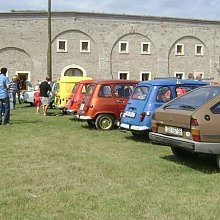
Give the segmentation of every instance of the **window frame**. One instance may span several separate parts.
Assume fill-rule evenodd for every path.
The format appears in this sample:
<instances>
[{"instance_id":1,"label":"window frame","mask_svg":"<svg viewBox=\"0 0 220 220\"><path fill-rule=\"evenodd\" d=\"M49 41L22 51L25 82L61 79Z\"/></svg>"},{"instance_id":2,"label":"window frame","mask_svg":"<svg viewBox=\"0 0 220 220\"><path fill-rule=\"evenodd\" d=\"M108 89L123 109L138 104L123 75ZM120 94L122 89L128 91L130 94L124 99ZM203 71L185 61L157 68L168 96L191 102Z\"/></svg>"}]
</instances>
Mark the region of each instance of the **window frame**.
<instances>
[{"instance_id":1,"label":"window frame","mask_svg":"<svg viewBox=\"0 0 220 220\"><path fill-rule=\"evenodd\" d=\"M141 42L141 54L146 55L152 54L151 53L151 47L149 46L151 46L150 43L151 42ZM144 49L143 51L144 45L148 45L148 51L144 51Z\"/></svg>"},{"instance_id":2,"label":"window frame","mask_svg":"<svg viewBox=\"0 0 220 220\"><path fill-rule=\"evenodd\" d=\"M203 56L204 54L204 46L201 44L195 44L195 56ZM200 47L201 47L201 53L197 53L197 48Z\"/></svg>"},{"instance_id":3,"label":"window frame","mask_svg":"<svg viewBox=\"0 0 220 220\"><path fill-rule=\"evenodd\" d=\"M57 52L60 53L67 53L68 52L67 47L67 40L65 39L57 39ZM64 49L60 49L59 45L60 47L60 42L65 42L65 48Z\"/></svg>"},{"instance_id":4,"label":"window frame","mask_svg":"<svg viewBox=\"0 0 220 220\"><path fill-rule=\"evenodd\" d=\"M130 76L129 71L118 71L118 77L119 81L121 78L120 79L120 74L127 74L127 76L126 80L129 80L130 78Z\"/></svg>"},{"instance_id":5,"label":"window frame","mask_svg":"<svg viewBox=\"0 0 220 220\"><path fill-rule=\"evenodd\" d=\"M177 43L175 46L175 55L178 56L184 56L184 44ZM177 49L179 45L180 47L181 45L182 49L181 53L179 53Z\"/></svg>"},{"instance_id":6,"label":"window frame","mask_svg":"<svg viewBox=\"0 0 220 220\"><path fill-rule=\"evenodd\" d=\"M127 41L119 41L119 53L121 54L125 54L129 53L129 42ZM126 44L126 50L121 50L121 46L122 44Z\"/></svg>"},{"instance_id":7,"label":"window frame","mask_svg":"<svg viewBox=\"0 0 220 220\"><path fill-rule=\"evenodd\" d=\"M80 40L80 52L83 53L90 53L91 50L90 45L90 40ZM83 43L87 43L88 45L88 49L87 50L83 50L83 46L82 48Z\"/></svg>"},{"instance_id":8,"label":"window frame","mask_svg":"<svg viewBox=\"0 0 220 220\"><path fill-rule=\"evenodd\" d=\"M148 80L151 80L151 72L141 71L140 74L140 81L148 81L146 80L142 80L142 75L144 74L148 74L149 75Z\"/></svg>"},{"instance_id":9,"label":"window frame","mask_svg":"<svg viewBox=\"0 0 220 220\"><path fill-rule=\"evenodd\" d=\"M185 72L174 72L174 77L177 77L177 74L181 74L182 76L183 77L179 79L185 79Z\"/></svg>"}]
</instances>

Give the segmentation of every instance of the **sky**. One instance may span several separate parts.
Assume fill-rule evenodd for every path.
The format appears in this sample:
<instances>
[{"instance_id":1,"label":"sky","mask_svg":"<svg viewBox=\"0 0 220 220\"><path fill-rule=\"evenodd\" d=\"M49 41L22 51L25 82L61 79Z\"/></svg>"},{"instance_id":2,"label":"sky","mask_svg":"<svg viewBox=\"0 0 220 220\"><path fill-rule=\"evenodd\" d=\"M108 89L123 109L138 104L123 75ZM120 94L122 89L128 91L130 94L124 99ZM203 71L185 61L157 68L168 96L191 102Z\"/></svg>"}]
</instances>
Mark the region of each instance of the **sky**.
<instances>
[{"instance_id":1,"label":"sky","mask_svg":"<svg viewBox=\"0 0 220 220\"><path fill-rule=\"evenodd\" d=\"M214 20L220 20L220 0L83 0L79 1L75 0L51 0L52 4L51 7L53 11L68 11L85 12L106 13L136 15L168 17L187 18L191 19ZM48 0L0 0L0 12L9 12L12 10L18 11L23 10L48 10Z\"/></svg>"}]
</instances>

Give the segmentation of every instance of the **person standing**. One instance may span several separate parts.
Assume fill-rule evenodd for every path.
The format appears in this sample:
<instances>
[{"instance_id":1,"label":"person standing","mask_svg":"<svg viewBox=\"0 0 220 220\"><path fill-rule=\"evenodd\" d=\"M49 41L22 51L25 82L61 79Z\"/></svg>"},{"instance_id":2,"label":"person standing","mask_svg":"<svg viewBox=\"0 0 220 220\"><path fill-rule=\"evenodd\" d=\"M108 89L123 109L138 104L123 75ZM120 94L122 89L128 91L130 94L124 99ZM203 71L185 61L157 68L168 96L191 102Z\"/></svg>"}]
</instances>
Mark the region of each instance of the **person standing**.
<instances>
[{"instance_id":1,"label":"person standing","mask_svg":"<svg viewBox=\"0 0 220 220\"><path fill-rule=\"evenodd\" d=\"M12 77L12 81L10 81L10 86L9 90L10 96L10 101L12 104L11 109L14 109L16 105L16 94L18 90L17 82L17 78L18 77L14 76Z\"/></svg>"},{"instance_id":2,"label":"person standing","mask_svg":"<svg viewBox=\"0 0 220 220\"><path fill-rule=\"evenodd\" d=\"M49 93L51 90L51 88L49 84L50 78L48 77L46 77L46 80L40 84L40 91L41 103L43 108L43 112L45 116L47 115L47 111L49 103Z\"/></svg>"},{"instance_id":3,"label":"person standing","mask_svg":"<svg viewBox=\"0 0 220 220\"><path fill-rule=\"evenodd\" d=\"M0 124L2 124L2 114L3 108L5 109L4 120L3 124L7 125L8 123L9 125L10 117L10 106L9 93L8 91L10 86L10 82L8 78L7 76L6 78L7 68L1 68L0 79Z\"/></svg>"}]
</instances>

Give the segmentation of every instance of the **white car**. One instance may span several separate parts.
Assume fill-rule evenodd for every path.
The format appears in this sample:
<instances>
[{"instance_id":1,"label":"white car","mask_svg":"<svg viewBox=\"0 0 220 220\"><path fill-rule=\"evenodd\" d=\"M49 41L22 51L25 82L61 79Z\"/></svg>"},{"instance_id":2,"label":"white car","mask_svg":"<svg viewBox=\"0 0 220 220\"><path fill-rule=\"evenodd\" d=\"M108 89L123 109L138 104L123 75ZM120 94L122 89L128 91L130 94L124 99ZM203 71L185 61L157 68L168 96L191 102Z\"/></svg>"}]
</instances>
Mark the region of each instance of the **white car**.
<instances>
[{"instance_id":1,"label":"white car","mask_svg":"<svg viewBox=\"0 0 220 220\"><path fill-rule=\"evenodd\" d=\"M21 99L24 103L28 103L32 106L34 106L34 94L37 89L38 86L39 88L39 85L36 85L34 88L32 85L29 81L25 81L25 82L28 87L28 91L23 92L21 95ZM50 84L51 88L51 91L49 95L50 107L53 108L54 108L54 89L56 84L55 82L51 82Z\"/></svg>"}]
</instances>

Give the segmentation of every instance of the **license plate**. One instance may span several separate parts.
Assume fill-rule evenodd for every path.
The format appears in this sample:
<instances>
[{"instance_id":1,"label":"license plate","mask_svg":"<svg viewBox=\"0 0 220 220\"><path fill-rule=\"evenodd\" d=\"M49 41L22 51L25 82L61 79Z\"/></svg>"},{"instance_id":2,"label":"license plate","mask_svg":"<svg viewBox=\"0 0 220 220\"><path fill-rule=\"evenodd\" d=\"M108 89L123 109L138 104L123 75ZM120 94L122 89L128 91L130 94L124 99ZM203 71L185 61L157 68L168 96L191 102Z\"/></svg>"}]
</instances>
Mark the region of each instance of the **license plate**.
<instances>
[{"instance_id":1,"label":"license plate","mask_svg":"<svg viewBox=\"0 0 220 220\"><path fill-rule=\"evenodd\" d=\"M80 106L80 107L81 112L84 108L84 105L86 104L82 103Z\"/></svg>"},{"instance_id":2,"label":"license plate","mask_svg":"<svg viewBox=\"0 0 220 220\"><path fill-rule=\"evenodd\" d=\"M178 136L183 136L183 133L182 128L175 127L165 126L165 132L169 134L172 134Z\"/></svg>"},{"instance_id":3,"label":"license plate","mask_svg":"<svg viewBox=\"0 0 220 220\"><path fill-rule=\"evenodd\" d=\"M134 118L136 114L135 112L131 112L127 111L124 113L124 117L125 116L129 117Z\"/></svg>"}]
</instances>

